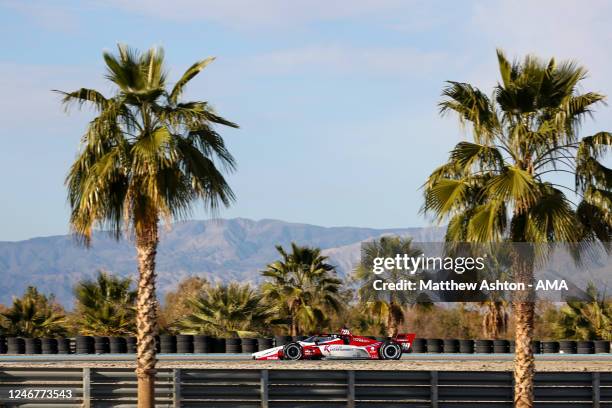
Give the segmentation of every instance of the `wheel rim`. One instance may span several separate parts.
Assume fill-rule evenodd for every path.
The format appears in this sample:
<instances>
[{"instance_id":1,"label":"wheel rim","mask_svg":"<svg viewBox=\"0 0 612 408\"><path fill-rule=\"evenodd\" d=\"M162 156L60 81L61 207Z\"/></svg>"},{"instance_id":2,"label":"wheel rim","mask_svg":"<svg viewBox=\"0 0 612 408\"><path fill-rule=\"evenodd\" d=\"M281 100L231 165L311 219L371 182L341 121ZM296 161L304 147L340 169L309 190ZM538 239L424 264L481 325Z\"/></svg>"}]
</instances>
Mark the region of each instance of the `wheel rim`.
<instances>
[{"instance_id":1,"label":"wheel rim","mask_svg":"<svg viewBox=\"0 0 612 408\"><path fill-rule=\"evenodd\" d=\"M298 358L300 354L300 351L298 347L294 346L291 346L287 348L286 353L289 358L292 359Z\"/></svg>"},{"instance_id":2,"label":"wheel rim","mask_svg":"<svg viewBox=\"0 0 612 408\"><path fill-rule=\"evenodd\" d=\"M396 347L392 346L390 346L385 348L385 352L384 353L387 358L392 359L397 356L397 351Z\"/></svg>"}]
</instances>

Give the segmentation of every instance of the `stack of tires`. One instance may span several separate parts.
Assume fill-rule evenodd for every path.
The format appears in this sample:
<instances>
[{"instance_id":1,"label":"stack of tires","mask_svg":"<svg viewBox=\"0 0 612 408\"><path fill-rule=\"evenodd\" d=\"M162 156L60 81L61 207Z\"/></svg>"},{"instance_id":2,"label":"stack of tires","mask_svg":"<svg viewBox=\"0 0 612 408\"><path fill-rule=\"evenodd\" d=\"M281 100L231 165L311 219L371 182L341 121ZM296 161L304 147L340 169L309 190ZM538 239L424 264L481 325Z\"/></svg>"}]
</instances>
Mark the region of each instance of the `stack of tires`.
<instances>
[{"instance_id":1,"label":"stack of tires","mask_svg":"<svg viewBox=\"0 0 612 408\"><path fill-rule=\"evenodd\" d=\"M443 342L443 352L446 353L458 353L459 351L459 340L455 339L444 339Z\"/></svg>"},{"instance_id":2,"label":"stack of tires","mask_svg":"<svg viewBox=\"0 0 612 408\"><path fill-rule=\"evenodd\" d=\"M415 338L411 347L412 352L415 353L426 353L427 351L427 340L425 339L419 338Z\"/></svg>"},{"instance_id":3,"label":"stack of tires","mask_svg":"<svg viewBox=\"0 0 612 408\"><path fill-rule=\"evenodd\" d=\"M109 340L109 352L112 354L122 354L127 353L127 342L125 338L123 337L110 337Z\"/></svg>"},{"instance_id":4,"label":"stack of tires","mask_svg":"<svg viewBox=\"0 0 612 408\"><path fill-rule=\"evenodd\" d=\"M190 335L180 335L180 334L176 336L176 352L181 354L194 353L194 336Z\"/></svg>"},{"instance_id":5,"label":"stack of tires","mask_svg":"<svg viewBox=\"0 0 612 408\"><path fill-rule=\"evenodd\" d=\"M577 341L576 343L577 353L580 354L593 354L595 353L594 346L594 342L592 341Z\"/></svg>"},{"instance_id":6,"label":"stack of tires","mask_svg":"<svg viewBox=\"0 0 612 408\"><path fill-rule=\"evenodd\" d=\"M171 354L177 352L177 344L175 336L166 334L159 335L160 353L165 354Z\"/></svg>"},{"instance_id":7,"label":"stack of tires","mask_svg":"<svg viewBox=\"0 0 612 408\"><path fill-rule=\"evenodd\" d=\"M253 353L258 351L258 340L255 338L242 338L241 341L241 352L244 353Z\"/></svg>"},{"instance_id":8,"label":"stack of tires","mask_svg":"<svg viewBox=\"0 0 612 408\"><path fill-rule=\"evenodd\" d=\"M41 348L42 354L58 354L58 340L53 338L43 338L39 341L41 341Z\"/></svg>"},{"instance_id":9,"label":"stack of tires","mask_svg":"<svg viewBox=\"0 0 612 408\"><path fill-rule=\"evenodd\" d=\"M596 340L598 341L594 341L594 352L598 354L603 353L610 353L611 349L610 341L600 340Z\"/></svg>"},{"instance_id":10,"label":"stack of tires","mask_svg":"<svg viewBox=\"0 0 612 408\"><path fill-rule=\"evenodd\" d=\"M25 354L41 354L42 352L41 340L37 338L26 338L25 341Z\"/></svg>"},{"instance_id":11,"label":"stack of tires","mask_svg":"<svg viewBox=\"0 0 612 408\"><path fill-rule=\"evenodd\" d=\"M559 346L559 342L555 341L543 341L541 344L542 353L547 354L555 354L559 353L560 348Z\"/></svg>"},{"instance_id":12,"label":"stack of tires","mask_svg":"<svg viewBox=\"0 0 612 408\"><path fill-rule=\"evenodd\" d=\"M493 345L494 345L492 340L475 340L474 345L475 345L474 349L475 353L480 354L489 354L493 353Z\"/></svg>"},{"instance_id":13,"label":"stack of tires","mask_svg":"<svg viewBox=\"0 0 612 408\"><path fill-rule=\"evenodd\" d=\"M459 341L459 353L466 354L473 354L475 350L474 345L474 340L468 339L462 339L460 340Z\"/></svg>"},{"instance_id":14,"label":"stack of tires","mask_svg":"<svg viewBox=\"0 0 612 408\"><path fill-rule=\"evenodd\" d=\"M257 341L257 345L258 351L262 351L273 347L273 339L271 338L258 338Z\"/></svg>"},{"instance_id":15,"label":"stack of tires","mask_svg":"<svg viewBox=\"0 0 612 408\"><path fill-rule=\"evenodd\" d=\"M130 354L136 354L137 350L137 338L135 337L127 337L126 340L126 352Z\"/></svg>"},{"instance_id":16,"label":"stack of tires","mask_svg":"<svg viewBox=\"0 0 612 408\"><path fill-rule=\"evenodd\" d=\"M95 354L105 354L110 352L110 342L108 337L102 336L94 336L94 348Z\"/></svg>"},{"instance_id":17,"label":"stack of tires","mask_svg":"<svg viewBox=\"0 0 612 408\"><path fill-rule=\"evenodd\" d=\"M212 338L207 335L194 335L193 340L194 349L194 353L202 354L203 353L212 353Z\"/></svg>"},{"instance_id":18,"label":"stack of tires","mask_svg":"<svg viewBox=\"0 0 612 408\"><path fill-rule=\"evenodd\" d=\"M226 353L226 339L222 338L212 338L212 348L211 352L214 353Z\"/></svg>"},{"instance_id":19,"label":"stack of tires","mask_svg":"<svg viewBox=\"0 0 612 408\"><path fill-rule=\"evenodd\" d=\"M241 348L241 339L239 338L229 338L225 339L225 352L227 353L234 354L241 353L242 349Z\"/></svg>"},{"instance_id":20,"label":"stack of tires","mask_svg":"<svg viewBox=\"0 0 612 408\"><path fill-rule=\"evenodd\" d=\"M443 347L443 341L440 339L427 339L426 344L426 349L427 353L442 353Z\"/></svg>"},{"instance_id":21,"label":"stack of tires","mask_svg":"<svg viewBox=\"0 0 612 408\"><path fill-rule=\"evenodd\" d=\"M493 340L493 353L498 354L505 354L510 353L510 343L508 340L500 339L496 339L498 340Z\"/></svg>"},{"instance_id":22,"label":"stack of tires","mask_svg":"<svg viewBox=\"0 0 612 408\"><path fill-rule=\"evenodd\" d=\"M7 353L10 354L24 354L25 352L25 342L23 338L15 337L10 337L8 338L7 339Z\"/></svg>"},{"instance_id":23,"label":"stack of tires","mask_svg":"<svg viewBox=\"0 0 612 408\"><path fill-rule=\"evenodd\" d=\"M560 351L558 352L565 354L576 354L577 352L577 345L576 341L570 340L561 340L563 341L559 341L559 345Z\"/></svg>"},{"instance_id":24,"label":"stack of tires","mask_svg":"<svg viewBox=\"0 0 612 408\"><path fill-rule=\"evenodd\" d=\"M94 351L94 338L90 336L76 336L75 340L76 344L75 352L78 354L92 354Z\"/></svg>"}]
</instances>

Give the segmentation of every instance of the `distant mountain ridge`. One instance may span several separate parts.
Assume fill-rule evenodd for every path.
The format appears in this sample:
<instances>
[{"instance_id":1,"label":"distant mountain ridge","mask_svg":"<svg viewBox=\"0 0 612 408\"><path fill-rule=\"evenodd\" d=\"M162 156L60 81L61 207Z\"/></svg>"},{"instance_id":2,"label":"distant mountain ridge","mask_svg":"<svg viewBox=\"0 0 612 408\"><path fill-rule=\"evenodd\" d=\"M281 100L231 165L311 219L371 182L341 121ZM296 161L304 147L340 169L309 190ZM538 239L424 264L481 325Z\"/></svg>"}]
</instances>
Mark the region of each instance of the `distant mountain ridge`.
<instances>
[{"instance_id":1,"label":"distant mountain ridge","mask_svg":"<svg viewBox=\"0 0 612 408\"><path fill-rule=\"evenodd\" d=\"M277 259L275 244L286 246L293 241L299 244L320 247L336 266L341 277L349 272L358 260L360 242L387 234L411 236L417 241L428 242L441 240L443 233L442 228L402 228L382 229L351 227L325 227L267 219L257 221L241 218L181 222L162 232L157 260L158 290L160 294L175 287L180 280L188 276L197 275L213 281L220 280L258 281L261 271L267 263ZM81 279L94 276L98 270L105 270L123 276L136 277L136 257L133 244L125 240L117 242L104 233L95 233L90 250L80 247L70 235L42 237L16 242L0 242L0 277L2 284L0 303L9 304L13 295L21 295L28 285L35 285L45 293L53 293L64 306L72 308L73 300L72 290L75 283Z\"/></svg>"}]
</instances>

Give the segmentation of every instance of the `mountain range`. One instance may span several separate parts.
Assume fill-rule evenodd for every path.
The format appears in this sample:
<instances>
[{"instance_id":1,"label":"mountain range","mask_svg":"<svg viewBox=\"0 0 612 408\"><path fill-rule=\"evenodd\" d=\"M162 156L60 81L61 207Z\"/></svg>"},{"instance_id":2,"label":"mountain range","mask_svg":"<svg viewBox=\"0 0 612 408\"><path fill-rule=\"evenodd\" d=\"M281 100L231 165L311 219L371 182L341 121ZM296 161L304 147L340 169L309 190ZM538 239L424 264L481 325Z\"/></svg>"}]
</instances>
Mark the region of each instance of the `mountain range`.
<instances>
[{"instance_id":1,"label":"mountain range","mask_svg":"<svg viewBox=\"0 0 612 408\"><path fill-rule=\"evenodd\" d=\"M243 218L202 221L188 221L173 224L162 231L157 258L158 290L160 295L176 287L179 281L189 276L199 276L214 281L228 281L232 280L256 282L260 279L260 271L269 263L279 258L274 245L288 246L292 242L304 245L320 247L337 269L340 276L345 276L358 263L361 242L388 234L414 237L415 241L426 242L442 240L443 230L435 227L378 229L353 227L326 227L267 219L257 221ZM101 269L118 275L136 278L136 254L132 243L126 240L116 241L104 232L95 232L91 248L87 249L78 245L73 236L67 235L34 238L16 242L0 242L0 279L2 283L0 294L0 303L10 304L12 297L21 295L28 285L36 285L43 293L53 293L65 307L71 308L74 301L72 293L75 283L84 278L91 278Z\"/></svg>"}]
</instances>

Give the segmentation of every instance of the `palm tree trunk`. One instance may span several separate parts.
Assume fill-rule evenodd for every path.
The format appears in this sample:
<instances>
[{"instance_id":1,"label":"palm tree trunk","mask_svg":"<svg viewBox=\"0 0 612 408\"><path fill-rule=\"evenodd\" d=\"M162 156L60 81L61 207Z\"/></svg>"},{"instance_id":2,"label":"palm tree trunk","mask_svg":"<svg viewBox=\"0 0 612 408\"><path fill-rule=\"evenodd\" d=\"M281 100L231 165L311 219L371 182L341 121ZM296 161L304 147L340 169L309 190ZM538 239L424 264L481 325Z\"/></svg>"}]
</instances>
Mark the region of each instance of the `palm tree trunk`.
<instances>
[{"instance_id":1,"label":"palm tree trunk","mask_svg":"<svg viewBox=\"0 0 612 408\"><path fill-rule=\"evenodd\" d=\"M514 398L515 408L532 408L534 396L533 393L533 380L535 369L535 362L532 348L534 312L534 303L529 301L524 302L514 302L514 309L516 333L515 339L516 343L514 377L515 386L514 389Z\"/></svg>"},{"instance_id":2,"label":"palm tree trunk","mask_svg":"<svg viewBox=\"0 0 612 408\"><path fill-rule=\"evenodd\" d=\"M153 408L155 403L154 395L156 355L155 337L158 331L157 322L157 313L155 261L158 239L157 221L147 228L136 233L136 247L137 251L139 276L137 300L137 367L136 371L138 382L138 408Z\"/></svg>"},{"instance_id":3,"label":"palm tree trunk","mask_svg":"<svg viewBox=\"0 0 612 408\"><path fill-rule=\"evenodd\" d=\"M515 408L533 408L535 362L532 347L534 328L534 291L533 286L534 250L530 243L517 244L513 260L513 271L515 275L515 282L525 284L525 290L514 292L514 299L513 303L515 324L515 336L514 387L514 402Z\"/></svg>"}]
</instances>

